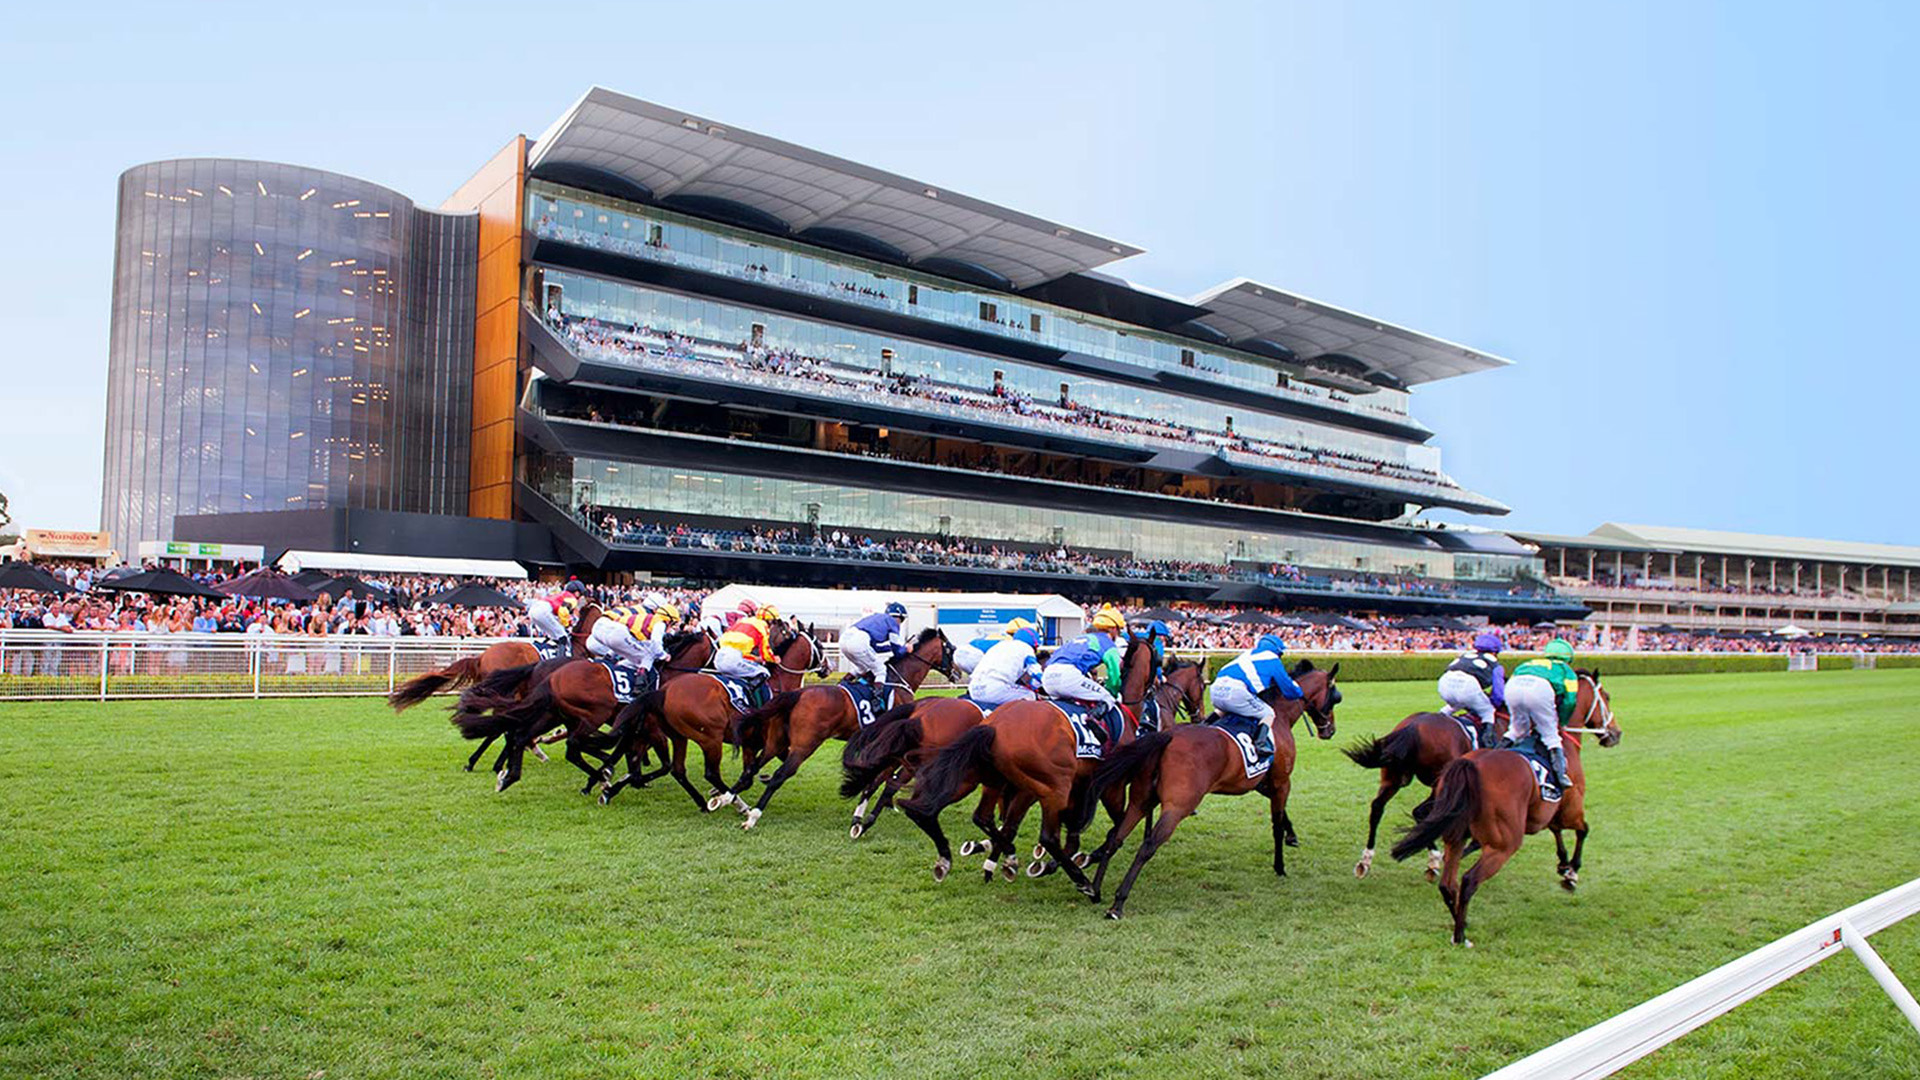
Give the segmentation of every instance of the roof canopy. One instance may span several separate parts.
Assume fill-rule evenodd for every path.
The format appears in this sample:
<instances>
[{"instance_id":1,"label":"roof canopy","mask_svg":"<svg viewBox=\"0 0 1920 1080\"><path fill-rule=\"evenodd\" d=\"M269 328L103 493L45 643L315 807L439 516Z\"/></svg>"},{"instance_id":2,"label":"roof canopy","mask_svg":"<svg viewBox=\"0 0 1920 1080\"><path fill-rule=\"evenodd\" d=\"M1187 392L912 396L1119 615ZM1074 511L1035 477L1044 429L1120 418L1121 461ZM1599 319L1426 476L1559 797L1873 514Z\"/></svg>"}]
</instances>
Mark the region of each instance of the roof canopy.
<instances>
[{"instance_id":1,"label":"roof canopy","mask_svg":"<svg viewBox=\"0 0 1920 1080\"><path fill-rule=\"evenodd\" d=\"M643 190L655 199L719 199L772 217L796 234L810 231L849 233L899 251L911 263L948 259L981 267L1023 288L1139 253L1140 249L857 163L594 86L536 141L527 161L530 171L556 166L606 173Z\"/></svg>"},{"instance_id":2,"label":"roof canopy","mask_svg":"<svg viewBox=\"0 0 1920 1080\"><path fill-rule=\"evenodd\" d=\"M527 570L517 561L462 558L406 556L297 550L288 550L277 561L283 570L295 573L307 569L339 570L369 573L432 574L526 580Z\"/></svg>"},{"instance_id":3,"label":"roof canopy","mask_svg":"<svg viewBox=\"0 0 1920 1080\"><path fill-rule=\"evenodd\" d=\"M1785 537L1680 527L1634 525L1609 522L1594 530L1594 536L1641 544L1651 548L1689 553L1718 554L1810 561L1920 566L1920 547L1859 542Z\"/></svg>"},{"instance_id":4,"label":"roof canopy","mask_svg":"<svg viewBox=\"0 0 1920 1080\"><path fill-rule=\"evenodd\" d=\"M1240 277L1196 296L1192 302L1210 313L1196 321L1238 344L1270 342L1282 345L1304 361L1323 356L1345 356L1361 362L1372 373L1384 374L1408 385L1509 365L1509 360Z\"/></svg>"}]
</instances>

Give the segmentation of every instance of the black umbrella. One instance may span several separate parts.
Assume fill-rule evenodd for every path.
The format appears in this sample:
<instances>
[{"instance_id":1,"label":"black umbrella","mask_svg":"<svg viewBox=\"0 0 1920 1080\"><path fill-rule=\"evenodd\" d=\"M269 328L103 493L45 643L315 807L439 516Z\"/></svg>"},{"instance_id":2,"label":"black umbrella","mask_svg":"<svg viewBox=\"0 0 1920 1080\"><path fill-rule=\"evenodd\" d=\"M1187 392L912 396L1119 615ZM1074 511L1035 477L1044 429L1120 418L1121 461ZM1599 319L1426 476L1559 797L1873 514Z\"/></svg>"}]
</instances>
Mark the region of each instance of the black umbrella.
<instances>
[{"instance_id":1,"label":"black umbrella","mask_svg":"<svg viewBox=\"0 0 1920 1080\"><path fill-rule=\"evenodd\" d=\"M30 563L22 561L11 561L0 567L0 590L14 589L57 594L69 593L75 590L51 574Z\"/></svg>"},{"instance_id":2,"label":"black umbrella","mask_svg":"<svg viewBox=\"0 0 1920 1080\"><path fill-rule=\"evenodd\" d=\"M493 588L477 584L467 584L445 590L427 597L426 602L477 608L503 608L516 609L524 606L522 601Z\"/></svg>"},{"instance_id":3,"label":"black umbrella","mask_svg":"<svg viewBox=\"0 0 1920 1080\"><path fill-rule=\"evenodd\" d=\"M332 579L331 575L319 569L307 569L293 575L291 580L305 587L312 589Z\"/></svg>"},{"instance_id":4,"label":"black umbrella","mask_svg":"<svg viewBox=\"0 0 1920 1080\"><path fill-rule=\"evenodd\" d=\"M338 599L346 597L367 600L393 600L390 594L350 575L330 579L314 588L316 594L329 596Z\"/></svg>"},{"instance_id":5,"label":"black umbrella","mask_svg":"<svg viewBox=\"0 0 1920 1080\"><path fill-rule=\"evenodd\" d=\"M263 599L279 599L305 602L314 600L318 594L285 575L268 567L262 567L231 581L214 586L218 591L230 596L240 596Z\"/></svg>"},{"instance_id":6,"label":"black umbrella","mask_svg":"<svg viewBox=\"0 0 1920 1080\"><path fill-rule=\"evenodd\" d=\"M150 594L196 596L225 599L224 594L170 569L163 568L138 573L99 583L96 588L107 590L141 592Z\"/></svg>"},{"instance_id":7,"label":"black umbrella","mask_svg":"<svg viewBox=\"0 0 1920 1080\"><path fill-rule=\"evenodd\" d=\"M1193 617L1188 613L1162 606L1148 609L1133 616L1134 621L1184 622Z\"/></svg>"},{"instance_id":8,"label":"black umbrella","mask_svg":"<svg viewBox=\"0 0 1920 1080\"><path fill-rule=\"evenodd\" d=\"M1265 606L1276 606L1282 603L1283 597L1276 591L1266 586L1252 583L1227 583L1216 589L1206 600L1210 603L1249 604Z\"/></svg>"},{"instance_id":9,"label":"black umbrella","mask_svg":"<svg viewBox=\"0 0 1920 1080\"><path fill-rule=\"evenodd\" d=\"M1266 613L1258 610L1247 610L1228 617L1222 621L1231 624L1266 626L1279 625L1279 621Z\"/></svg>"}]
</instances>

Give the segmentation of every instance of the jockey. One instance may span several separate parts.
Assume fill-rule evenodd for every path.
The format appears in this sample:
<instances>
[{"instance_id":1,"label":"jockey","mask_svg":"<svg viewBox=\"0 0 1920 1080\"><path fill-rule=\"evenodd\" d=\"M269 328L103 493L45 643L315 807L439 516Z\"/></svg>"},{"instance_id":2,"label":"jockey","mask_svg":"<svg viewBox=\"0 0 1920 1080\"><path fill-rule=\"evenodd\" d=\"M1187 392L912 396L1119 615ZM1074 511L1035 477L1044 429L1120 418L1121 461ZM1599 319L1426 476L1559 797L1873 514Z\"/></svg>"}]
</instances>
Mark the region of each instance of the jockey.
<instances>
[{"instance_id":1,"label":"jockey","mask_svg":"<svg viewBox=\"0 0 1920 1080\"><path fill-rule=\"evenodd\" d=\"M738 619L755 615L760 608L752 599L743 599L734 609L716 610L705 613L699 625L701 630L716 640L726 632Z\"/></svg>"},{"instance_id":2,"label":"jockey","mask_svg":"<svg viewBox=\"0 0 1920 1080\"><path fill-rule=\"evenodd\" d=\"M1503 746L1517 745L1529 733L1536 734L1548 751L1556 782L1564 789L1572 785L1561 740L1560 726L1571 719L1579 694L1579 678L1572 666L1575 654L1571 643L1557 637L1544 648L1542 656L1519 664L1504 688L1510 716L1509 734Z\"/></svg>"},{"instance_id":3,"label":"jockey","mask_svg":"<svg viewBox=\"0 0 1920 1080\"><path fill-rule=\"evenodd\" d=\"M1256 721L1259 726L1258 744L1264 748L1272 746L1272 723L1276 712L1260 695L1271 687L1278 687L1282 699L1297 700L1305 696L1287 670L1284 662L1285 644L1277 635L1269 633L1260 637L1253 649L1246 651L1222 667L1209 688L1213 706L1221 712Z\"/></svg>"},{"instance_id":4,"label":"jockey","mask_svg":"<svg viewBox=\"0 0 1920 1080\"><path fill-rule=\"evenodd\" d=\"M1473 639L1472 648L1455 659L1440 676L1437 685L1438 693L1449 709L1468 712L1475 717L1480 733L1478 743L1479 747L1492 747L1495 743L1495 710L1505 706L1505 674L1497 656L1505 644L1498 632L1484 631Z\"/></svg>"},{"instance_id":5,"label":"jockey","mask_svg":"<svg viewBox=\"0 0 1920 1080\"><path fill-rule=\"evenodd\" d=\"M1128 632L1131 638L1149 642L1153 652L1155 676L1156 680L1164 668L1166 660L1166 643L1171 637L1170 628L1162 621L1157 619L1133 626Z\"/></svg>"},{"instance_id":6,"label":"jockey","mask_svg":"<svg viewBox=\"0 0 1920 1080\"><path fill-rule=\"evenodd\" d=\"M577 580L570 580L560 590L529 600L526 605L526 612L535 629L541 636L557 642L566 642L580 606L579 590L582 588Z\"/></svg>"},{"instance_id":7,"label":"jockey","mask_svg":"<svg viewBox=\"0 0 1920 1080\"><path fill-rule=\"evenodd\" d=\"M770 649L768 628L761 616L771 613L776 617L778 613L771 608L757 609L755 615L739 615L720 636L711 661L714 670L724 676L741 681L754 690L756 696L768 677L766 665L776 662Z\"/></svg>"},{"instance_id":8,"label":"jockey","mask_svg":"<svg viewBox=\"0 0 1920 1080\"><path fill-rule=\"evenodd\" d=\"M960 673L971 675L985 655L992 647L1022 628L1032 629L1032 624L1023 618L1015 618L1009 622L1005 630L997 637L977 637L956 647L953 656L953 665Z\"/></svg>"},{"instance_id":9,"label":"jockey","mask_svg":"<svg viewBox=\"0 0 1920 1080\"><path fill-rule=\"evenodd\" d=\"M1035 699L1034 686L1041 681L1041 668L1036 656L1038 632L1027 620L1020 619L1009 625L1007 636L990 647L973 670L968 685L967 694L984 712L1011 701Z\"/></svg>"},{"instance_id":10,"label":"jockey","mask_svg":"<svg viewBox=\"0 0 1920 1080\"><path fill-rule=\"evenodd\" d=\"M589 633L588 651L600 656L613 656L627 660L644 673L650 673L655 663L667 655L663 639L679 620L679 612L671 603L661 602L652 613L633 608L616 608L605 611Z\"/></svg>"},{"instance_id":11,"label":"jockey","mask_svg":"<svg viewBox=\"0 0 1920 1080\"><path fill-rule=\"evenodd\" d=\"M1110 687L1118 684L1117 648L1111 635L1125 633L1125 620L1110 604L1095 612L1089 632L1069 641L1053 653L1042 671L1042 687L1049 696L1096 706L1114 741L1124 731L1124 719L1119 713L1116 700ZM1101 681L1096 681L1092 675L1097 669L1101 671Z\"/></svg>"},{"instance_id":12,"label":"jockey","mask_svg":"<svg viewBox=\"0 0 1920 1080\"><path fill-rule=\"evenodd\" d=\"M902 602L892 601L881 611L864 616L843 630L840 637L841 656L852 666L855 677L864 677L877 687L887 682L886 658L907 653L902 624L907 616L907 610Z\"/></svg>"}]
</instances>

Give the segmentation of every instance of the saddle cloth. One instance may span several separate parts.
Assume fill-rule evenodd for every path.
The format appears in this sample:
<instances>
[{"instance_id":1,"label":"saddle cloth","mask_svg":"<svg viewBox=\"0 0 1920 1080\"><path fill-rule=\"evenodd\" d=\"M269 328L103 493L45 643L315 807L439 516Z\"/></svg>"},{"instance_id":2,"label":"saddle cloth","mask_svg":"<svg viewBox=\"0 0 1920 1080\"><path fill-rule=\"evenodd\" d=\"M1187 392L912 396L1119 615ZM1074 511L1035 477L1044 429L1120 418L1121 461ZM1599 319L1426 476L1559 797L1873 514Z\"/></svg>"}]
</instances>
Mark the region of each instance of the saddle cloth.
<instances>
[{"instance_id":1,"label":"saddle cloth","mask_svg":"<svg viewBox=\"0 0 1920 1080\"><path fill-rule=\"evenodd\" d=\"M1473 718L1465 717L1458 713L1449 712L1445 714L1454 721L1467 737L1470 750L1480 748L1477 722Z\"/></svg>"},{"instance_id":2,"label":"saddle cloth","mask_svg":"<svg viewBox=\"0 0 1920 1080\"><path fill-rule=\"evenodd\" d=\"M1103 750L1106 743L1118 743L1119 733L1109 731L1110 721L1104 719L1090 707L1078 702L1055 698L1043 699L1059 709L1066 717L1074 734L1076 758L1099 759L1104 756Z\"/></svg>"},{"instance_id":3,"label":"saddle cloth","mask_svg":"<svg viewBox=\"0 0 1920 1080\"><path fill-rule=\"evenodd\" d=\"M1142 736L1160 731L1160 703L1157 694L1150 690L1145 700L1141 703L1137 723L1137 735Z\"/></svg>"},{"instance_id":4,"label":"saddle cloth","mask_svg":"<svg viewBox=\"0 0 1920 1080\"><path fill-rule=\"evenodd\" d=\"M1548 751L1537 735L1529 735L1526 739L1507 749L1521 755L1533 772L1542 800L1546 802L1560 802L1564 794L1554 779Z\"/></svg>"},{"instance_id":5,"label":"saddle cloth","mask_svg":"<svg viewBox=\"0 0 1920 1080\"><path fill-rule=\"evenodd\" d=\"M752 683L708 670L701 673L712 678L720 684L727 695L731 706L737 712L744 713L752 711L757 705L753 696L755 687Z\"/></svg>"},{"instance_id":6,"label":"saddle cloth","mask_svg":"<svg viewBox=\"0 0 1920 1080\"><path fill-rule=\"evenodd\" d=\"M1240 751L1247 778L1252 779L1261 776L1271 768L1275 751L1270 732L1263 733L1257 720L1225 713L1219 713L1204 722L1220 729L1230 736Z\"/></svg>"},{"instance_id":7,"label":"saddle cloth","mask_svg":"<svg viewBox=\"0 0 1920 1080\"><path fill-rule=\"evenodd\" d=\"M610 679L616 699L623 704L628 704L651 689L651 672L642 670L623 659L604 657L590 657L592 661L605 669Z\"/></svg>"},{"instance_id":8,"label":"saddle cloth","mask_svg":"<svg viewBox=\"0 0 1920 1080\"><path fill-rule=\"evenodd\" d=\"M534 637L531 642L541 660L552 660L567 657L571 652L571 642L566 639Z\"/></svg>"}]
</instances>

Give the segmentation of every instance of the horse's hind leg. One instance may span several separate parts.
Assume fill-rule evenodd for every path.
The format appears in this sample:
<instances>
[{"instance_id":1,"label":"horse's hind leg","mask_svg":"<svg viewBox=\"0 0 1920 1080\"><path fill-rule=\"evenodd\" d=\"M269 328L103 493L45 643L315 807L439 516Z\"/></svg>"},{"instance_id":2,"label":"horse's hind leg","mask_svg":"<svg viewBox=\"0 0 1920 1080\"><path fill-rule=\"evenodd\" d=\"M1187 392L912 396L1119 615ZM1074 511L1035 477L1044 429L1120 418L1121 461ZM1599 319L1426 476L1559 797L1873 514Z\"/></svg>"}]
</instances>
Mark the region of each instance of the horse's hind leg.
<instances>
[{"instance_id":1,"label":"horse's hind leg","mask_svg":"<svg viewBox=\"0 0 1920 1080\"><path fill-rule=\"evenodd\" d=\"M1471 946L1470 942L1465 938L1466 916L1468 904L1480 885L1494 876L1514 852L1513 848L1497 846L1483 846L1481 854L1472 867L1462 877L1455 906L1454 933L1454 943ZM1452 845L1448 845L1451 856Z\"/></svg>"},{"instance_id":2,"label":"horse's hind leg","mask_svg":"<svg viewBox=\"0 0 1920 1080\"><path fill-rule=\"evenodd\" d=\"M971 817L971 823L985 835L985 839L963 841L960 853L962 858L978 853L986 854L991 858L997 858L996 843L999 833L999 827L995 822L995 815L999 808L1000 790L989 786L982 788L982 794Z\"/></svg>"},{"instance_id":3,"label":"horse's hind leg","mask_svg":"<svg viewBox=\"0 0 1920 1080\"><path fill-rule=\"evenodd\" d=\"M1040 835L1041 844L1054 863L1064 870L1079 891L1089 899L1097 901L1098 897L1090 882L1062 846L1060 834L1061 821L1070 803L1070 794L1055 790L1042 804L1043 814Z\"/></svg>"},{"instance_id":4,"label":"horse's hind leg","mask_svg":"<svg viewBox=\"0 0 1920 1080\"><path fill-rule=\"evenodd\" d=\"M1464 929L1464 910L1459 903L1459 870L1464 844L1449 842L1445 846L1445 851L1438 883L1438 890L1453 922L1452 939L1455 944L1465 944Z\"/></svg>"},{"instance_id":5,"label":"horse's hind leg","mask_svg":"<svg viewBox=\"0 0 1920 1080\"><path fill-rule=\"evenodd\" d=\"M899 808L905 815L925 832L934 843L937 855L933 873L935 882L943 882L950 872L952 863L952 852L947 838L939 823L939 813L944 807L922 807L916 798L901 804ZM969 793L974 785L968 784L962 787L955 801Z\"/></svg>"},{"instance_id":6,"label":"horse's hind leg","mask_svg":"<svg viewBox=\"0 0 1920 1080\"><path fill-rule=\"evenodd\" d=\"M1355 867L1356 877L1363 878L1367 877L1374 859L1379 823L1388 804L1407 782L1404 778L1383 769L1376 795L1370 805L1367 840L1361 857Z\"/></svg>"},{"instance_id":7,"label":"horse's hind leg","mask_svg":"<svg viewBox=\"0 0 1920 1080\"><path fill-rule=\"evenodd\" d=\"M1589 830L1587 825L1583 822L1574 828L1575 844L1570 859L1563 858L1561 871L1562 887L1571 892L1577 888L1584 844Z\"/></svg>"},{"instance_id":8,"label":"horse's hind leg","mask_svg":"<svg viewBox=\"0 0 1920 1080\"><path fill-rule=\"evenodd\" d=\"M1123 917L1124 906L1139 874L1146 863L1169 838L1179 823L1192 809L1184 800L1179 804L1163 801L1159 820L1148 832L1129 869L1116 892L1113 904L1106 913L1108 918L1117 920Z\"/></svg>"},{"instance_id":9,"label":"horse's hind leg","mask_svg":"<svg viewBox=\"0 0 1920 1080\"><path fill-rule=\"evenodd\" d=\"M677 734L672 737L672 760L669 767L671 774L703 813L710 812L708 802L691 783L686 774L685 761L687 750L687 739Z\"/></svg>"},{"instance_id":10,"label":"horse's hind leg","mask_svg":"<svg viewBox=\"0 0 1920 1080\"><path fill-rule=\"evenodd\" d=\"M1036 800L1032 795L1022 790L1013 791L997 790L995 794L1000 807L1000 825L995 829L990 804L984 799L974 818L975 824L987 830L992 846L986 868L987 880L991 880L993 866L996 860L1007 881L1015 880L1018 866L1017 847L1018 833L1025 816Z\"/></svg>"},{"instance_id":11,"label":"horse's hind leg","mask_svg":"<svg viewBox=\"0 0 1920 1080\"><path fill-rule=\"evenodd\" d=\"M754 807L747 811L742 829L751 830L756 825L774 793L795 774L800 766L818 747L820 741L810 732L791 746L787 755L781 759L781 764L771 777L766 780L762 795ZM743 772L743 779L752 774Z\"/></svg>"},{"instance_id":12,"label":"horse's hind leg","mask_svg":"<svg viewBox=\"0 0 1920 1080\"><path fill-rule=\"evenodd\" d=\"M478 746L466 762L465 771L469 772L473 771L479 759L499 736L497 734L487 736ZM497 765L495 771L499 771Z\"/></svg>"},{"instance_id":13,"label":"horse's hind leg","mask_svg":"<svg viewBox=\"0 0 1920 1080\"><path fill-rule=\"evenodd\" d=\"M1091 857L1097 865L1092 882L1095 894L1099 894L1112 856L1122 845L1127 837L1149 814L1150 796L1148 788L1143 784L1134 788L1123 816L1114 824L1108 835Z\"/></svg>"}]
</instances>

